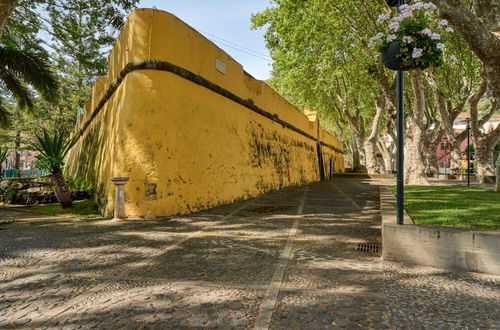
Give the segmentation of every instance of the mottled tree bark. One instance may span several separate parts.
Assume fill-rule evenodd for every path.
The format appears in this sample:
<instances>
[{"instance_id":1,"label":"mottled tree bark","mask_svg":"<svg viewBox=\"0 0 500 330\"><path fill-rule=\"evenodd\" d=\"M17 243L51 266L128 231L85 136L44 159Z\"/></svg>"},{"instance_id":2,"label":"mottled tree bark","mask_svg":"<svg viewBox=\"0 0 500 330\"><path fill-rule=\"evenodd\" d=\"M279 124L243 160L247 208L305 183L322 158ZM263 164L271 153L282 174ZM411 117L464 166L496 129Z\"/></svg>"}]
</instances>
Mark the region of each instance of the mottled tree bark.
<instances>
[{"instance_id":1,"label":"mottled tree bark","mask_svg":"<svg viewBox=\"0 0 500 330\"><path fill-rule=\"evenodd\" d=\"M358 148L354 139L351 140L352 162L352 170L353 172L357 172L357 171L361 166L360 152Z\"/></svg>"},{"instance_id":2,"label":"mottled tree bark","mask_svg":"<svg viewBox=\"0 0 500 330\"><path fill-rule=\"evenodd\" d=\"M460 166L459 161L461 158L460 143L457 139L453 139L453 141L450 141L451 148L450 157L450 168L453 174L454 173L459 173Z\"/></svg>"},{"instance_id":3,"label":"mottled tree bark","mask_svg":"<svg viewBox=\"0 0 500 330\"><path fill-rule=\"evenodd\" d=\"M494 167L492 158L494 150L495 144L491 144L486 141L481 141L480 143L476 144L475 149L475 153L477 168L477 179L479 183L484 183L485 176L494 176Z\"/></svg>"},{"instance_id":4,"label":"mottled tree bark","mask_svg":"<svg viewBox=\"0 0 500 330\"><path fill-rule=\"evenodd\" d=\"M431 173L435 174L438 173L438 168L437 149L437 145L434 143L429 143L431 144L424 145L422 149L423 159L424 157L425 163L424 161L425 167L425 173Z\"/></svg>"},{"instance_id":5,"label":"mottled tree bark","mask_svg":"<svg viewBox=\"0 0 500 330\"><path fill-rule=\"evenodd\" d=\"M485 78L478 91L469 99L470 111L470 121L472 134L472 138L475 149L475 153L477 166L477 177L479 183L484 183L484 176L493 176L494 172L493 158L495 145L500 140L500 124L497 128L490 132L486 133L481 132L482 125L484 121L479 120L478 107L479 102L487 91L487 81ZM496 112L499 106L497 102L493 102L491 112Z\"/></svg>"},{"instance_id":6,"label":"mottled tree bark","mask_svg":"<svg viewBox=\"0 0 500 330\"><path fill-rule=\"evenodd\" d=\"M8 18L17 5L17 0L0 0L0 39L2 38L5 24L6 24Z\"/></svg>"},{"instance_id":7,"label":"mottled tree bark","mask_svg":"<svg viewBox=\"0 0 500 330\"><path fill-rule=\"evenodd\" d=\"M495 190L496 192L500 192L500 155L499 155L496 161L496 167L495 171L496 179Z\"/></svg>"},{"instance_id":8,"label":"mottled tree bark","mask_svg":"<svg viewBox=\"0 0 500 330\"><path fill-rule=\"evenodd\" d=\"M359 109L357 109L354 115L350 113L346 108L343 113L347 121L349 127L351 131L351 141L353 160L353 172L360 173L366 171L366 167L363 165L366 159L363 147L363 139L365 134L365 130L363 120Z\"/></svg>"},{"instance_id":9,"label":"mottled tree bark","mask_svg":"<svg viewBox=\"0 0 500 330\"><path fill-rule=\"evenodd\" d=\"M369 136L364 142L364 148L366 160L366 166L368 174L374 174L380 172L378 161L376 156L377 154L378 131L382 117L385 111L384 99L380 99L376 104L376 113L373 119L371 131Z\"/></svg>"},{"instance_id":10,"label":"mottled tree bark","mask_svg":"<svg viewBox=\"0 0 500 330\"><path fill-rule=\"evenodd\" d=\"M391 173L392 167L392 159L390 151L387 147L384 140L383 141L380 137L377 145L379 150L382 155L383 161L384 161L385 173L387 174Z\"/></svg>"},{"instance_id":11,"label":"mottled tree bark","mask_svg":"<svg viewBox=\"0 0 500 330\"><path fill-rule=\"evenodd\" d=\"M364 155L362 138L359 133L356 133L353 129L352 132L352 138L351 143L352 147L353 167L353 172L360 173L365 171L365 167L363 165Z\"/></svg>"},{"instance_id":12,"label":"mottled tree bark","mask_svg":"<svg viewBox=\"0 0 500 330\"><path fill-rule=\"evenodd\" d=\"M461 158L460 146L466 135L466 131L456 135L453 127L459 114L463 111L472 90L472 86L462 89L458 89L456 93L461 96L455 102L450 98L446 98L442 91L439 87L433 70L427 70L426 75L427 81L432 89L439 117L439 128L447 138L450 146L450 168L451 170L460 168L459 162ZM440 137L438 143L440 142L442 137Z\"/></svg>"},{"instance_id":13,"label":"mottled tree bark","mask_svg":"<svg viewBox=\"0 0 500 330\"><path fill-rule=\"evenodd\" d=\"M54 185L54 190L57 198L62 208L67 208L72 207L72 201L69 188L66 183L61 168L52 168L52 177Z\"/></svg>"},{"instance_id":14,"label":"mottled tree bark","mask_svg":"<svg viewBox=\"0 0 500 330\"><path fill-rule=\"evenodd\" d=\"M428 185L428 183L425 172L425 166L423 157L422 148L425 136L424 120L425 106L425 98L422 74L422 70L412 70L410 73L410 77L413 93L413 106L411 114L405 134L405 183L411 185Z\"/></svg>"}]
</instances>

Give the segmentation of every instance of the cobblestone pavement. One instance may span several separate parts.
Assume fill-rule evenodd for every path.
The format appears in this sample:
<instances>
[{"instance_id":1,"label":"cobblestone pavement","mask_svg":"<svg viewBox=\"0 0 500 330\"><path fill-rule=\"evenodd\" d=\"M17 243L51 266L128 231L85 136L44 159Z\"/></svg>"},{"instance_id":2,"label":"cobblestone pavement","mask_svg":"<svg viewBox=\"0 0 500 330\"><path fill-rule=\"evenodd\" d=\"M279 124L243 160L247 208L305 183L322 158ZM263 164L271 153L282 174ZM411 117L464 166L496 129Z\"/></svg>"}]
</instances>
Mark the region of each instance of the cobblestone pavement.
<instances>
[{"instance_id":1,"label":"cobblestone pavement","mask_svg":"<svg viewBox=\"0 0 500 330\"><path fill-rule=\"evenodd\" d=\"M426 328L454 328L487 329L500 328L496 311L500 310L500 278L468 273L455 273L436 269L382 262L377 248L380 241L380 222L377 187L389 181L351 177L337 177L332 181L282 190L254 199L231 204L187 216L177 216L154 220L134 220L118 223L103 219L87 220L39 217L23 212L0 209L0 220L14 219L14 223L0 223L0 328L46 329L249 329Z\"/></svg>"}]
</instances>

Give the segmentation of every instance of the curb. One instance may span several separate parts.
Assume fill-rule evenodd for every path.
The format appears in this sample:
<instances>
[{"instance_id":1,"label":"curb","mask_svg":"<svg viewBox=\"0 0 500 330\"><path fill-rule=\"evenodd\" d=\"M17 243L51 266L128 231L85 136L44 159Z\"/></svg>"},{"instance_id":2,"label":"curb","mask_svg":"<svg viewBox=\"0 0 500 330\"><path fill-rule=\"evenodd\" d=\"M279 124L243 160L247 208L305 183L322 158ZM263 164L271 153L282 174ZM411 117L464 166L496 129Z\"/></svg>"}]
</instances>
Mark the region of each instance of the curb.
<instances>
[{"instance_id":1,"label":"curb","mask_svg":"<svg viewBox=\"0 0 500 330\"><path fill-rule=\"evenodd\" d=\"M500 232L450 227L419 225L414 223L405 211L404 224L399 226L396 222L396 199L388 187L380 187L380 197L382 228L383 259L388 260L448 269L471 272L479 272L494 275L500 275Z\"/></svg>"}]
</instances>

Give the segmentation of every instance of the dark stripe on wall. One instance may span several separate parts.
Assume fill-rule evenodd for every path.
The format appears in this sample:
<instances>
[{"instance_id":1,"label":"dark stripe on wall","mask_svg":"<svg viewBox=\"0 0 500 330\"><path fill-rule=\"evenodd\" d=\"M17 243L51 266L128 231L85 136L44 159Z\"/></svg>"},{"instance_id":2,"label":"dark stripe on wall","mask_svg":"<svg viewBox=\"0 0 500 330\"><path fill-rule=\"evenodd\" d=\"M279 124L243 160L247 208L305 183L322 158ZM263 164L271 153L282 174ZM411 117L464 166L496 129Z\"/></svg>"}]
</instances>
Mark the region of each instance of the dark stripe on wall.
<instances>
[{"instance_id":1,"label":"dark stripe on wall","mask_svg":"<svg viewBox=\"0 0 500 330\"><path fill-rule=\"evenodd\" d=\"M149 60L140 62L133 62L126 65L119 74L115 81L109 86L104 95L92 113L90 117L85 123L78 133L78 136L81 137L90 124L118 88L128 73L138 70L153 70L166 71L177 75L227 98L285 127L312 140L318 140L313 136L279 118L278 114L273 114L262 109L255 105L252 99L245 100L240 97L202 77L183 68L167 62L155 60ZM336 152L343 153L343 151L328 143L320 142L323 146L327 147Z\"/></svg>"}]
</instances>

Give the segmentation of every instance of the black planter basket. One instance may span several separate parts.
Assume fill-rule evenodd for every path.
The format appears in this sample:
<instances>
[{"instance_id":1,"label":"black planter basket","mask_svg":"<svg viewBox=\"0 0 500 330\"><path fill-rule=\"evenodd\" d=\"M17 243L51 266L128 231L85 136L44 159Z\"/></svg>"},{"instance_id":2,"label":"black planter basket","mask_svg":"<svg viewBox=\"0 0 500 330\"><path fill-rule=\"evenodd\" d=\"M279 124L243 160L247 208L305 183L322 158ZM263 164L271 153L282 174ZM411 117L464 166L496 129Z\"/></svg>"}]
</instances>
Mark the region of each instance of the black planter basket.
<instances>
[{"instance_id":1,"label":"black planter basket","mask_svg":"<svg viewBox=\"0 0 500 330\"><path fill-rule=\"evenodd\" d=\"M408 70L412 68L408 65L404 65L402 59L398 55L400 54L401 46L399 42L393 42L387 49L380 54L383 64L388 68L392 70Z\"/></svg>"},{"instance_id":2,"label":"black planter basket","mask_svg":"<svg viewBox=\"0 0 500 330\"><path fill-rule=\"evenodd\" d=\"M386 0L387 4L391 7L397 7L399 2L400 1L401 1L401 4L405 4L409 2L410 0Z\"/></svg>"}]
</instances>

